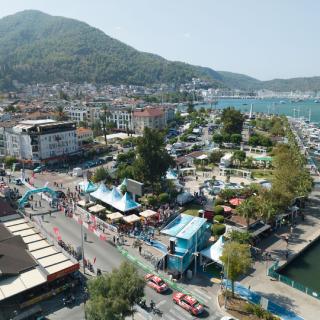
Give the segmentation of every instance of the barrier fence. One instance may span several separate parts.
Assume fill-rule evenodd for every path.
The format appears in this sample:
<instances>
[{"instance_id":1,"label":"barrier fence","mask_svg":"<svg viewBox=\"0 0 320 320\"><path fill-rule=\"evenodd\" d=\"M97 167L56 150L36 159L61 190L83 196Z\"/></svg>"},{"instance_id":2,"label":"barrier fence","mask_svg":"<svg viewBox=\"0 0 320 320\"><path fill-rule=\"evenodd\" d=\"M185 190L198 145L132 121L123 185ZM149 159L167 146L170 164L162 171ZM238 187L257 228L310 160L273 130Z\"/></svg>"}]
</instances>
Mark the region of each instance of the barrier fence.
<instances>
[{"instance_id":1,"label":"barrier fence","mask_svg":"<svg viewBox=\"0 0 320 320\"><path fill-rule=\"evenodd\" d=\"M271 266L268 270L268 276L269 276L275 279L292 287L311 296L320 300L320 292L318 292L294 280L293 280L286 276L282 275L281 274L277 272L278 266L278 262L277 262Z\"/></svg>"}]
</instances>

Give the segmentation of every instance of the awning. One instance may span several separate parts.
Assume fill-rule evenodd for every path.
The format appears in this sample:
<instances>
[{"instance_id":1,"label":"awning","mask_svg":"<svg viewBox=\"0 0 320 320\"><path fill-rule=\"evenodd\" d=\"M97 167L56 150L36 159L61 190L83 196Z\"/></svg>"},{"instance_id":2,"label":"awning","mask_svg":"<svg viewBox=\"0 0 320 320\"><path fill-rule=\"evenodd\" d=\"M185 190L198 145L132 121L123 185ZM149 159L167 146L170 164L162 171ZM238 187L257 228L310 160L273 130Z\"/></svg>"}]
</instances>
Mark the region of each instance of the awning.
<instances>
[{"instance_id":1,"label":"awning","mask_svg":"<svg viewBox=\"0 0 320 320\"><path fill-rule=\"evenodd\" d=\"M95 204L91 201L87 202L85 200L81 200L77 202L78 205L82 207L89 207Z\"/></svg>"},{"instance_id":2,"label":"awning","mask_svg":"<svg viewBox=\"0 0 320 320\"><path fill-rule=\"evenodd\" d=\"M99 204L97 204L89 208L89 211L93 213L98 213L104 211L106 208Z\"/></svg>"},{"instance_id":3,"label":"awning","mask_svg":"<svg viewBox=\"0 0 320 320\"><path fill-rule=\"evenodd\" d=\"M236 198L232 198L234 199L230 199L229 202L231 205L236 206L240 205L244 200L245 199Z\"/></svg>"},{"instance_id":4,"label":"awning","mask_svg":"<svg viewBox=\"0 0 320 320\"><path fill-rule=\"evenodd\" d=\"M200 250L201 255L206 257L211 260L221 265L223 265L222 260L221 262L220 258L222 255L224 244L224 238L225 237L221 236L220 237L214 244L207 248L201 251Z\"/></svg>"},{"instance_id":5,"label":"awning","mask_svg":"<svg viewBox=\"0 0 320 320\"><path fill-rule=\"evenodd\" d=\"M133 223L139 221L140 221L140 217L135 214L131 214L133 215L125 216L124 215L123 220L127 223Z\"/></svg>"},{"instance_id":6,"label":"awning","mask_svg":"<svg viewBox=\"0 0 320 320\"><path fill-rule=\"evenodd\" d=\"M148 209L149 210L146 210L142 212L139 213L139 215L145 218L149 218L154 216L157 215L157 212L156 212L152 210Z\"/></svg>"},{"instance_id":7,"label":"awning","mask_svg":"<svg viewBox=\"0 0 320 320\"><path fill-rule=\"evenodd\" d=\"M112 221L117 220L122 218L124 216L119 212L114 212L116 213L111 213L106 215L107 219L111 220Z\"/></svg>"},{"instance_id":8,"label":"awning","mask_svg":"<svg viewBox=\"0 0 320 320\"><path fill-rule=\"evenodd\" d=\"M264 225L260 228L252 233L251 234L252 237L255 237L268 230L268 228L269 230L271 226L267 224L265 225Z\"/></svg>"}]
</instances>

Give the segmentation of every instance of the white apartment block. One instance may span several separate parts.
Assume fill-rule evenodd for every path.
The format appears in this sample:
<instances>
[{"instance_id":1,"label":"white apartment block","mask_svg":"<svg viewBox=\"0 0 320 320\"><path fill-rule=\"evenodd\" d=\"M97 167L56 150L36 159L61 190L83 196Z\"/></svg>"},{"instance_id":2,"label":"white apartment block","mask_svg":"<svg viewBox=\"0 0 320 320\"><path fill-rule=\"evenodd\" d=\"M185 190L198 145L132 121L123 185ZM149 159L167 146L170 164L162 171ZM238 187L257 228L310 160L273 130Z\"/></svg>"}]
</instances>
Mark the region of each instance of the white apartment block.
<instances>
[{"instance_id":1,"label":"white apartment block","mask_svg":"<svg viewBox=\"0 0 320 320\"><path fill-rule=\"evenodd\" d=\"M49 119L44 120L30 120L22 121L14 127L5 129L6 153L8 155L13 156L21 160L30 160L34 162L41 161L52 161L60 159L63 157L77 153L79 149L78 144L78 140L76 132L76 124L72 122L60 122Z\"/></svg>"}]
</instances>

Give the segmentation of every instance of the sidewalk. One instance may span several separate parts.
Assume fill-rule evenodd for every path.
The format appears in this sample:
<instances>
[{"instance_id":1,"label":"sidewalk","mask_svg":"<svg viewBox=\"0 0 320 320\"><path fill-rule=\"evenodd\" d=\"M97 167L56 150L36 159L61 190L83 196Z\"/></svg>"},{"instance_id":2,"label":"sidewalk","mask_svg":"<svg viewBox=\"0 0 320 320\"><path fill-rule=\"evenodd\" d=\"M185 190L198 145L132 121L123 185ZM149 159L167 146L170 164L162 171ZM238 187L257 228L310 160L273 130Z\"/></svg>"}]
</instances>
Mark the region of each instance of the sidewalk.
<instances>
[{"instance_id":1,"label":"sidewalk","mask_svg":"<svg viewBox=\"0 0 320 320\"><path fill-rule=\"evenodd\" d=\"M240 283L247 287L250 285L252 290L288 309L290 309L301 316L306 320L314 319L314 316L319 314L320 306L320 301L306 294L283 283L275 280L266 275L267 269L272 266L272 262L264 261L257 261L253 267L254 271L242 280ZM319 176L313 176L316 185L310 196L308 206L304 209L305 217L304 222L299 219L290 239L288 249L289 249L291 258L300 251L312 241L320 236L320 214L319 210L320 202L320 189L317 185L320 181ZM286 242L280 236L288 232L288 230L283 230L263 241L260 245L261 248L268 251L279 260L279 265L284 264L286 261L283 253L287 250Z\"/></svg>"}]
</instances>

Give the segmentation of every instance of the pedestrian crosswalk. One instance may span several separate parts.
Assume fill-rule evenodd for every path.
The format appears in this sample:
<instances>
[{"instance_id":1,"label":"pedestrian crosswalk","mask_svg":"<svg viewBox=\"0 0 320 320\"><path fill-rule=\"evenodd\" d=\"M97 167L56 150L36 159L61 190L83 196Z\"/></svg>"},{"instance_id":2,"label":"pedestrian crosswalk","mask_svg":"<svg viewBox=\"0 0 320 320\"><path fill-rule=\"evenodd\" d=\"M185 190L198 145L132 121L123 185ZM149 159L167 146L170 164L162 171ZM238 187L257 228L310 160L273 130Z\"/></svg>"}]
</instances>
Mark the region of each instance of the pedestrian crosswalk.
<instances>
[{"instance_id":1,"label":"pedestrian crosswalk","mask_svg":"<svg viewBox=\"0 0 320 320\"><path fill-rule=\"evenodd\" d=\"M154 315L139 307L136 308L137 311L134 317L135 320L152 320L156 319L169 320L192 320L198 318L190 314L179 306L174 304L171 300L164 299L156 303L156 308L162 312L161 316ZM201 288L192 288L192 293L190 289L190 294L203 303L208 307L212 307L213 303L213 298L205 289ZM215 319L215 317L208 316L210 317L207 319Z\"/></svg>"}]
</instances>

